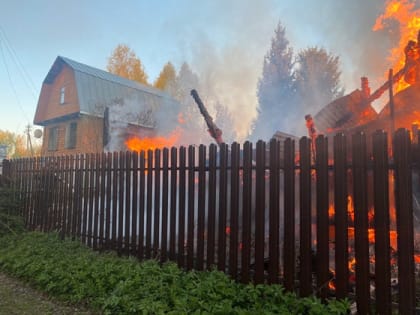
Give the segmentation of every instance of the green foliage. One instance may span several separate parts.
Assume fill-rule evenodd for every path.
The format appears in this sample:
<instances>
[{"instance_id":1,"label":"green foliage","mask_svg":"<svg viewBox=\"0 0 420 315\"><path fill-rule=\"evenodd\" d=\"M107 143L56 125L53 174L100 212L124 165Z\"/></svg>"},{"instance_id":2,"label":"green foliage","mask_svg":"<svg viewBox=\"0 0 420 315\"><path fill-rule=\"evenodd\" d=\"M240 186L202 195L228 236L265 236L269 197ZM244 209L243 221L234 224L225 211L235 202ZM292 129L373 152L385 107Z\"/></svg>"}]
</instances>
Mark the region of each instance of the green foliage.
<instances>
[{"instance_id":1,"label":"green foliage","mask_svg":"<svg viewBox=\"0 0 420 315\"><path fill-rule=\"evenodd\" d=\"M15 192L7 185L6 181L3 176L0 181L0 237L11 233L15 234L24 231L24 226L23 219L19 213L19 201L16 196Z\"/></svg>"},{"instance_id":2,"label":"green foliage","mask_svg":"<svg viewBox=\"0 0 420 315\"><path fill-rule=\"evenodd\" d=\"M348 302L332 300L326 305L315 298L298 299L294 294L286 293L282 287L277 285L244 285L235 282L219 271L201 272L183 272L173 262L160 265L154 261L139 263L131 258L122 258L110 253L100 254L91 250L76 242L68 240L62 241L54 234L27 233L17 236L0 237L0 269L26 280L50 294L74 303L86 303L106 314L346 314L349 307Z\"/></svg>"}]
</instances>

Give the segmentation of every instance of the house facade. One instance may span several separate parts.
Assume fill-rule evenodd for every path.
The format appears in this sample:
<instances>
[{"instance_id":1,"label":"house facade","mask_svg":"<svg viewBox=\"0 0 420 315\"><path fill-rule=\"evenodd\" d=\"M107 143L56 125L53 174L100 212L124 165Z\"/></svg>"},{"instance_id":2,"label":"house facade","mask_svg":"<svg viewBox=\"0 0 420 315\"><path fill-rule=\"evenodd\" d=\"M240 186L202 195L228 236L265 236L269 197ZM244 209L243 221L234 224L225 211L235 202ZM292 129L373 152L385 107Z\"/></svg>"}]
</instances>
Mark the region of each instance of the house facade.
<instances>
[{"instance_id":1,"label":"house facade","mask_svg":"<svg viewBox=\"0 0 420 315\"><path fill-rule=\"evenodd\" d=\"M64 57L58 56L43 82L34 119L34 125L43 126L43 141L41 155L48 156L61 154L92 153L103 152L110 149L108 145L113 137L122 143L112 149L124 149L123 140L132 133L140 137L153 135L156 131L157 119L157 113L169 107L173 108L177 106L177 102L161 91L115 75L105 71L88 66Z\"/></svg>"}]
</instances>

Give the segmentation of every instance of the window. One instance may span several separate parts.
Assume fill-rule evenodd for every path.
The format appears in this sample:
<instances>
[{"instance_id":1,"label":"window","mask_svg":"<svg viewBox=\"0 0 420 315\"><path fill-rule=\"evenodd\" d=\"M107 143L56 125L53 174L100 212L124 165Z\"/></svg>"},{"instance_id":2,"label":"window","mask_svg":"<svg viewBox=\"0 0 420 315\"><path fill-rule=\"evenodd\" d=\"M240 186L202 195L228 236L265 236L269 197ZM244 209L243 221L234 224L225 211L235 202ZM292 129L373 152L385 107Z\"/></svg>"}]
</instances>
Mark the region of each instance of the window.
<instances>
[{"instance_id":1,"label":"window","mask_svg":"<svg viewBox=\"0 0 420 315\"><path fill-rule=\"evenodd\" d=\"M48 149L49 151L53 151L57 150L58 142L58 127L52 127L54 128L49 128L48 133Z\"/></svg>"},{"instance_id":2,"label":"window","mask_svg":"<svg viewBox=\"0 0 420 315\"><path fill-rule=\"evenodd\" d=\"M66 131L65 148L68 149L74 149L76 146L77 126L77 124L76 122L72 122L67 126Z\"/></svg>"},{"instance_id":3,"label":"window","mask_svg":"<svg viewBox=\"0 0 420 315\"><path fill-rule=\"evenodd\" d=\"M60 103L61 105L65 103L65 87L62 87L60 90Z\"/></svg>"}]
</instances>

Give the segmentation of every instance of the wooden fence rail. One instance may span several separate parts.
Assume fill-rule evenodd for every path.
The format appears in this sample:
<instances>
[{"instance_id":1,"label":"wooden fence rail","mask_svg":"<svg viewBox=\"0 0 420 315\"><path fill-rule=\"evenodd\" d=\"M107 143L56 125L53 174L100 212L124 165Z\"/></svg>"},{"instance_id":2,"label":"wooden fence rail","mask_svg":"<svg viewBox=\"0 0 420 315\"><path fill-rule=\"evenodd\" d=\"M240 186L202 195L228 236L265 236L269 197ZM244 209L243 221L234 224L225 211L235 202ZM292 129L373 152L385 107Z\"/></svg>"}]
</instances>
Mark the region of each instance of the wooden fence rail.
<instances>
[{"instance_id":1,"label":"wooden fence rail","mask_svg":"<svg viewBox=\"0 0 420 315\"><path fill-rule=\"evenodd\" d=\"M282 283L287 290L297 292L301 297L315 294L321 298L355 296L358 313L367 314L374 303L378 313L389 315L396 304L400 314L413 314L416 308L415 267L415 231L417 223L413 219L413 198L418 192L419 157L417 144L411 143L409 131L398 129L393 138L393 154L389 153L387 134L378 130L370 140L363 133L355 134L350 139L341 133L330 139L320 135L316 140L316 155L311 157L311 141L304 136L297 145L293 140L263 142L226 145L194 146L139 152L125 152L17 159L7 162L6 172L23 201L22 213L30 230L59 231L61 235L79 239L94 249L115 250L119 253L145 259L174 260L181 268L204 270L215 266L237 280L246 283ZM398 276L398 296L392 295L391 279Z\"/></svg>"}]
</instances>

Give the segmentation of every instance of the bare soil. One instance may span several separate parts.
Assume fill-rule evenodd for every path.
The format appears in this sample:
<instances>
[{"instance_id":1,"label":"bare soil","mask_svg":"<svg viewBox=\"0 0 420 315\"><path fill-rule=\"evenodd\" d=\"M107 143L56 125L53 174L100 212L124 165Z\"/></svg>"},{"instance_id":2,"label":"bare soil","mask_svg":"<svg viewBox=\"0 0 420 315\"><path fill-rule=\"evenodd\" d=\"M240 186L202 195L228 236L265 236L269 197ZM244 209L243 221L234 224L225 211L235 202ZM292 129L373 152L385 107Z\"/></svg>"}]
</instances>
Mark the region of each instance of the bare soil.
<instances>
[{"instance_id":1,"label":"bare soil","mask_svg":"<svg viewBox=\"0 0 420 315\"><path fill-rule=\"evenodd\" d=\"M44 314L59 315L69 315L78 314L82 315L99 314L89 310L84 306L68 305L61 301L54 300L43 293L30 287L29 285L19 280L0 272L0 315L36 315Z\"/></svg>"}]
</instances>

